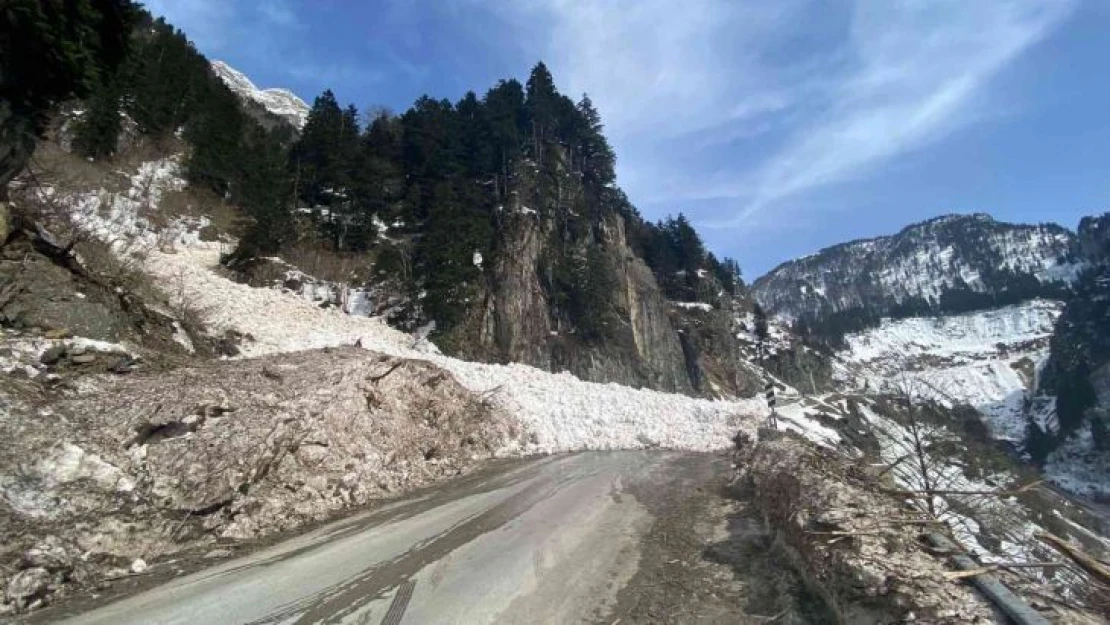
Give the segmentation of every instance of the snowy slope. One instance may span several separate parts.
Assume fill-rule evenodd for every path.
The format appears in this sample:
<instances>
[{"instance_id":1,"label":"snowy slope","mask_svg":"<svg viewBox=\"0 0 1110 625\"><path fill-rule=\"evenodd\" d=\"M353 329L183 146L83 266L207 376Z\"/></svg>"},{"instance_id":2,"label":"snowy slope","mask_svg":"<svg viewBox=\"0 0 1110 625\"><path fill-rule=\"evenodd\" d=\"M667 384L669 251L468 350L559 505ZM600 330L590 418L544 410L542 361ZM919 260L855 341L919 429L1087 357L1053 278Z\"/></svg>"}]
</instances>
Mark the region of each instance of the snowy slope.
<instances>
[{"instance_id":1,"label":"snowy slope","mask_svg":"<svg viewBox=\"0 0 1110 625\"><path fill-rule=\"evenodd\" d=\"M289 90L276 88L266 89L259 89L247 76L223 62L218 60L211 63L212 70L233 92L241 98L258 104L271 113L288 121L300 130L306 122L310 108L305 102Z\"/></svg>"},{"instance_id":2,"label":"snowy slope","mask_svg":"<svg viewBox=\"0 0 1110 625\"><path fill-rule=\"evenodd\" d=\"M323 309L296 294L268 288L253 288L230 280L217 273L218 259L226 244L201 242L182 221L171 227L172 236L157 231L137 214L146 203L157 200L165 189L179 188L182 184L177 158L142 164L130 192L118 196L95 192L53 198L71 209L75 221L92 234L114 243L117 253L136 256L172 300L179 298L206 312L206 326L217 335L229 329L251 337L241 348L245 357L359 343L365 348L399 357L429 360L453 373L464 386L504 406L517 419L526 435L524 446L506 449L503 453L542 453L587 449L622 449L654 447L708 451L730 447L732 437L741 429L752 433L768 412L763 400L713 401L610 384L586 383L568 374L554 374L521 364L499 365L467 362L438 354L434 346L388 326L379 319L349 315L333 308Z\"/></svg>"},{"instance_id":3,"label":"snowy slope","mask_svg":"<svg viewBox=\"0 0 1110 625\"><path fill-rule=\"evenodd\" d=\"M983 414L995 438L1020 442L1025 430L1024 405L1034 386L1035 373L1045 360L1054 324L1062 309L1062 303L1049 300L1034 300L1019 305L961 315L883 321L880 327L845 337L849 348L839 353L846 366L841 375L843 383L876 391L909 392L948 403L969 403Z\"/></svg>"},{"instance_id":4,"label":"snowy slope","mask_svg":"<svg viewBox=\"0 0 1110 625\"><path fill-rule=\"evenodd\" d=\"M944 295L953 291L995 294L1020 289L1027 291L1033 286L1020 278L1032 278L1043 286L1073 281L1081 267L1076 261L1077 243L1075 234L1057 225L1024 225L998 222L986 214L945 216L909 226L895 235L841 244L779 266L753 283L753 292L763 307L786 319L827 315L832 312L860 309L884 311L913 299L940 304Z\"/></svg>"}]
</instances>

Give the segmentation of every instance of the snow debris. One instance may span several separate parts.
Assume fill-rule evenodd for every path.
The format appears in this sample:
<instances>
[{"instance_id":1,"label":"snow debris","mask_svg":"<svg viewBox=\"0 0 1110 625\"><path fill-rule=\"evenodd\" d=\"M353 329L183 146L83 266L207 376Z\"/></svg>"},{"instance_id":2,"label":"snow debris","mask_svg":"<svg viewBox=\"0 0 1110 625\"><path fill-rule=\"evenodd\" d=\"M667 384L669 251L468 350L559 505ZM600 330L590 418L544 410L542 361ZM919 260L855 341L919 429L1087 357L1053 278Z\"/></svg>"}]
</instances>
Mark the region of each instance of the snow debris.
<instances>
[{"instance_id":1,"label":"snow debris","mask_svg":"<svg viewBox=\"0 0 1110 625\"><path fill-rule=\"evenodd\" d=\"M1095 498L1110 498L1110 485L1107 481L1107 475L1110 475L1110 462L1105 454L1094 453L1095 445L1090 423L1085 424L1068 438L1048 458L1042 471L1048 480L1067 491Z\"/></svg>"},{"instance_id":2,"label":"snow debris","mask_svg":"<svg viewBox=\"0 0 1110 625\"><path fill-rule=\"evenodd\" d=\"M298 295L266 288L255 288L226 279L216 271L223 245L203 242L186 226L165 245L155 246L144 255L143 267L160 284L174 284L170 298L180 298L206 311L209 330L218 335L231 330L247 338L240 347L242 358L337 346L358 344L366 349L397 357L427 360L452 372L464 387L501 405L524 426L529 435L523 447L504 449L503 454L544 453L588 449L630 449L652 447L698 450L726 449L739 428L753 431L769 412L762 400L714 401L616 385L584 382L566 373L554 374L521 364L498 365L467 362L441 355L432 343L389 327L382 319L353 316L333 308L322 308ZM122 242L116 252L125 254L134 240L157 241L159 234L137 216L143 203L157 200L167 190L184 188L177 157L143 164L125 201L102 202L98 193L70 197L81 225L100 238Z\"/></svg>"},{"instance_id":3,"label":"snow debris","mask_svg":"<svg viewBox=\"0 0 1110 625\"><path fill-rule=\"evenodd\" d=\"M103 489L121 492L131 492L136 484L117 467L106 462L98 456L88 453L79 446L66 442L61 445L52 456L42 459L35 467L34 472L43 482L48 489L60 485L84 479L89 479Z\"/></svg>"},{"instance_id":4,"label":"snow debris","mask_svg":"<svg viewBox=\"0 0 1110 625\"><path fill-rule=\"evenodd\" d=\"M173 322L174 331L172 337L172 339L184 348L188 353L195 353L195 348L190 337L177 320Z\"/></svg>"}]
</instances>

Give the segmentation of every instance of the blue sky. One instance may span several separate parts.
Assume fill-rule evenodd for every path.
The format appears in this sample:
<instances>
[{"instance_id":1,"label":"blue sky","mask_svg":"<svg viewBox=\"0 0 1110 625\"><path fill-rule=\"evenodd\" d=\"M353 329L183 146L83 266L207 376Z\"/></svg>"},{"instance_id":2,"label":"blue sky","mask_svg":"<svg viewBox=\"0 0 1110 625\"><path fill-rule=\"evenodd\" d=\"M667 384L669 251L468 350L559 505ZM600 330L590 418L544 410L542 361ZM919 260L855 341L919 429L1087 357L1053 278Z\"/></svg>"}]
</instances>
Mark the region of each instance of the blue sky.
<instances>
[{"instance_id":1,"label":"blue sky","mask_svg":"<svg viewBox=\"0 0 1110 625\"><path fill-rule=\"evenodd\" d=\"M715 252L737 258L749 279L781 262L845 240L893 232L914 221L949 212L986 212L1007 221L1054 221L1073 228L1082 215L1110 210L1110 37L1110 3L1102 0L598 0L150 0L147 6L185 31L207 57L227 61L263 87L289 87L309 102L325 88L332 88L341 101L402 111L423 93L455 100L471 88L481 94L502 77L524 78L537 59L548 63L561 90L575 97L587 91L600 110L617 153L619 182L647 218L683 211L690 216Z\"/></svg>"}]
</instances>

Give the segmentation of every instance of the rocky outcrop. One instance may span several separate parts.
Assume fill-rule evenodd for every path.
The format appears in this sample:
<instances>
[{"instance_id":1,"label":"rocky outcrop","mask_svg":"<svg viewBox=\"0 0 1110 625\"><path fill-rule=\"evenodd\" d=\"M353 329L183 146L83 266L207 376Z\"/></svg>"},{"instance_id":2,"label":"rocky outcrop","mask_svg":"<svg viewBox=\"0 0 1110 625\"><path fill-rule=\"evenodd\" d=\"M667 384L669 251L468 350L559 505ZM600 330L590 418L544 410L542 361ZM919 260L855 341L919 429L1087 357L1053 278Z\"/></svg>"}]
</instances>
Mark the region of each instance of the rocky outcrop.
<instances>
[{"instance_id":1,"label":"rocky outcrop","mask_svg":"<svg viewBox=\"0 0 1110 625\"><path fill-rule=\"evenodd\" d=\"M43 396L25 403L11 402L0 422L0 531L5 537L0 563L7 572L8 608L25 609L71 583L96 583L139 558L155 566L163 556L188 548L207 549L216 541L255 538L324 518L340 510L463 471L477 459L488 457L519 436L513 421L460 386L450 374L431 363L385 357L357 349L335 349L253 360L222 362L155 375L80 378L55 401ZM46 555L33 558L24 555L46 541L59 542L68 571L55 571Z\"/></svg>"},{"instance_id":2,"label":"rocky outcrop","mask_svg":"<svg viewBox=\"0 0 1110 625\"><path fill-rule=\"evenodd\" d=\"M310 107L299 97L287 89L272 88L268 89L259 89L248 77L221 61L211 62L211 70L244 104L249 112L257 118L266 115L279 119L299 131L306 123ZM265 119L259 119L265 126L270 126Z\"/></svg>"},{"instance_id":3,"label":"rocky outcrop","mask_svg":"<svg viewBox=\"0 0 1110 625\"><path fill-rule=\"evenodd\" d=\"M714 397L750 397L759 392L765 382L763 373L756 363L760 357L758 345L739 339L748 337L747 332L738 326L736 311L731 308L715 308L709 305L688 307L669 304L669 313L672 325L676 328L683 351L687 374L695 391L703 395Z\"/></svg>"},{"instance_id":4,"label":"rocky outcrop","mask_svg":"<svg viewBox=\"0 0 1110 625\"><path fill-rule=\"evenodd\" d=\"M5 200L0 200L0 246L3 246L7 239L10 232L10 218L8 204Z\"/></svg>"},{"instance_id":5,"label":"rocky outcrop","mask_svg":"<svg viewBox=\"0 0 1110 625\"><path fill-rule=\"evenodd\" d=\"M1087 216L1080 221L1078 232L1079 249L1081 257L1088 263L1099 264L1110 262L1110 213L1105 213L1099 216Z\"/></svg>"},{"instance_id":6,"label":"rocky outcrop","mask_svg":"<svg viewBox=\"0 0 1110 625\"><path fill-rule=\"evenodd\" d=\"M548 370L552 369L554 359L548 344L551 339L552 325L548 297L540 285L537 269L547 236L538 218L531 214L515 210L506 218L506 229L514 235L504 241L505 253L500 254L493 271L494 278L488 286L488 294L478 312L477 343L470 348L491 355L493 360L501 362L522 362Z\"/></svg>"},{"instance_id":7,"label":"rocky outcrop","mask_svg":"<svg viewBox=\"0 0 1110 625\"><path fill-rule=\"evenodd\" d=\"M650 269L628 247L622 217L612 214L604 223L605 238L603 245L616 281L609 303L619 322L610 336L600 341L585 341L560 321L560 312L543 287L539 270L552 227L528 211L513 210L506 222L505 252L500 254L486 287L486 294L469 327L474 340L458 340L460 356L500 362L521 362L552 371L568 371L587 381L612 382L673 392L694 393L679 336L668 315L668 305Z\"/></svg>"}]
</instances>

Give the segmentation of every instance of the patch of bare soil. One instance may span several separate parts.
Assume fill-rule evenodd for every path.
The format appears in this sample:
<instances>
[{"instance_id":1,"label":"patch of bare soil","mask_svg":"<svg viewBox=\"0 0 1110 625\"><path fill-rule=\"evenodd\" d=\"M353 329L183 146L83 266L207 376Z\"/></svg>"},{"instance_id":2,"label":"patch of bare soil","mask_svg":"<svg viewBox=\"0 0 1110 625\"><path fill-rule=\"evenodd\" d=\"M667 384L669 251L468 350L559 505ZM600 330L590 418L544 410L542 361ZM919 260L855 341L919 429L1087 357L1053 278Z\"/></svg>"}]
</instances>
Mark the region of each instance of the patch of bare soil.
<instances>
[{"instance_id":1,"label":"patch of bare soil","mask_svg":"<svg viewBox=\"0 0 1110 625\"><path fill-rule=\"evenodd\" d=\"M659 490L643 484L632 489L632 493L656 518L642 543L639 570L618 596L617 608L597 623L694 623L699 624L818 623L832 622L820 601L807 591L754 508L749 494L731 487L732 468L724 455L710 455L681 462L680 487Z\"/></svg>"}]
</instances>

